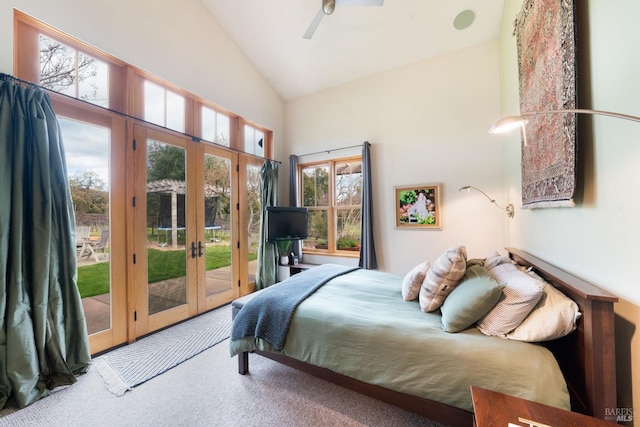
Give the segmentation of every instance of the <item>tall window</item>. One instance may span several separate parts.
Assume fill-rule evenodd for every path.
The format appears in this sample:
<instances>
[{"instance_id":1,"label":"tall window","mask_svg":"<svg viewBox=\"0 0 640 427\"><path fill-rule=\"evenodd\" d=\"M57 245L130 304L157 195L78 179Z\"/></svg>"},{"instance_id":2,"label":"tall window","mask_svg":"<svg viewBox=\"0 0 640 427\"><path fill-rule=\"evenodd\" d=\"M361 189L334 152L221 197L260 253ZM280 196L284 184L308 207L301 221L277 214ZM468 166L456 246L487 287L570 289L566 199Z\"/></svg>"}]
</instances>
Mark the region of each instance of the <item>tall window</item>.
<instances>
[{"instance_id":1,"label":"tall window","mask_svg":"<svg viewBox=\"0 0 640 427\"><path fill-rule=\"evenodd\" d=\"M343 255L359 252L361 227L362 159L358 158L340 159L320 163L300 165L300 185L302 196L302 204L309 209L309 238L303 242L303 250L311 252L328 253L339 253Z\"/></svg>"}]
</instances>

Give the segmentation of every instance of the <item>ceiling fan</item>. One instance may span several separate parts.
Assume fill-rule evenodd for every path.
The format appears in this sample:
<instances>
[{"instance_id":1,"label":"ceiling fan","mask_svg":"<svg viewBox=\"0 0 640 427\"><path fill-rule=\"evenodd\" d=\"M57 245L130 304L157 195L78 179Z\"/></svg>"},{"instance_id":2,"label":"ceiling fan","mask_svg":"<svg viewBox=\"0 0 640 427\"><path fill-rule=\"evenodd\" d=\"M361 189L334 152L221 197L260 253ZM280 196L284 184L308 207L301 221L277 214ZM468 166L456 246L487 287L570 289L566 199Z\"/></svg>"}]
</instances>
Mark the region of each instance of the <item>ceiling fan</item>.
<instances>
[{"instance_id":1,"label":"ceiling fan","mask_svg":"<svg viewBox=\"0 0 640 427\"><path fill-rule=\"evenodd\" d=\"M336 6L382 6L385 0L322 0L322 6L307 29L303 36L306 39L311 39L313 35L320 23L324 15L328 15L332 14Z\"/></svg>"}]
</instances>

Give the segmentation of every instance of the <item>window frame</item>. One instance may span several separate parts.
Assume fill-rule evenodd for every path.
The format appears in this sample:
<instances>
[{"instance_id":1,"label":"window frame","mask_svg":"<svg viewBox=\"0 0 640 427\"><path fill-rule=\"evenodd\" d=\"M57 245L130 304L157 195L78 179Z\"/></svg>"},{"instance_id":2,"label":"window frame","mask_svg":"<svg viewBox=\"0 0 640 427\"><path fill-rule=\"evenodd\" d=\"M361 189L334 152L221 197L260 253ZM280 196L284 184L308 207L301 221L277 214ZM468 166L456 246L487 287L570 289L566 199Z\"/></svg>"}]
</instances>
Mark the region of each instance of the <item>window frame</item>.
<instances>
[{"instance_id":1,"label":"window frame","mask_svg":"<svg viewBox=\"0 0 640 427\"><path fill-rule=\"evenodd\" d=\"M338 238L338 216L337 211L343 209L353 209L357 205L338 205L336 199L336 165L357 161L362 162L362 155L354 155L356 156L339 157L311 162L299 163L297 171L298 193L299 207L307 207L310 211L327 210L327 249L305 248L303 244L302 252L305 254L348 257L359 258L359 251L339 250L337 246ZM324 166L328 166L328 172L329 178L328 187L328 205L325 207L314 207L304 206L304 181L303 170L310 167ZM358 207L362 211L361 203Z\"/></svg>"}]
</instances>

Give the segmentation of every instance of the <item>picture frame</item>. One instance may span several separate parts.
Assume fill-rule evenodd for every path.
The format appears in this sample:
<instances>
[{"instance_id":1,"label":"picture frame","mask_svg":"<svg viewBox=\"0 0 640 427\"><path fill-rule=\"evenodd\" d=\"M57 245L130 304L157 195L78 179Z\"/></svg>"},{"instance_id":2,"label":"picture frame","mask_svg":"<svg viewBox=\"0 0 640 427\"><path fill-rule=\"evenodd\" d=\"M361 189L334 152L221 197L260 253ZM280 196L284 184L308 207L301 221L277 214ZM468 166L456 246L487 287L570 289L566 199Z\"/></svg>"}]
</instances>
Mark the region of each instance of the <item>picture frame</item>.
<instances>
[{"instance_id":1,"label":"picture frame","mask_svg":"<svg viewBox=\"0 0 640 427\"><path fill-rule=\"evenodd\" d=\"M430 184L420 184L394 187L395 228L402 229L439 230L442 228L441 205L441 183L432 183Z\"/></svg>"}]
</instances>

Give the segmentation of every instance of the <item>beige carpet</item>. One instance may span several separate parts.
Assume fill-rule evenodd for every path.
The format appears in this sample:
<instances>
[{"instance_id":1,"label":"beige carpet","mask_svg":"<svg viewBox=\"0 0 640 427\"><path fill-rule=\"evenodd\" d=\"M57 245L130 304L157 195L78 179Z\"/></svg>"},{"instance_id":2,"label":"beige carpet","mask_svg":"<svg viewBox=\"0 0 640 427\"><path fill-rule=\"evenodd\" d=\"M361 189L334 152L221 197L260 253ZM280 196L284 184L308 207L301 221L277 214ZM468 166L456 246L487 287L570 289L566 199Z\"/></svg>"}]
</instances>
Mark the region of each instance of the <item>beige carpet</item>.
<instances>
[{"instance_id":1,"label":"beige carpet","mask_svg":"<svg viewBox=\"0 0 640 427\"><path fill-rule=\"evenodd\" d=\"M437 425L419 416L334 385L253 354L250 359L251 374L244 376L237 374L237 359L229 357L228 339L161 375L150 380L119 397L108 391L103 380L94 368L75 384L58 391L26 408L12 413L8 410L0 411L0 426L63 426L67 427L136 426L379 426L433 426Z\"/></svg>"}]
</instances>

